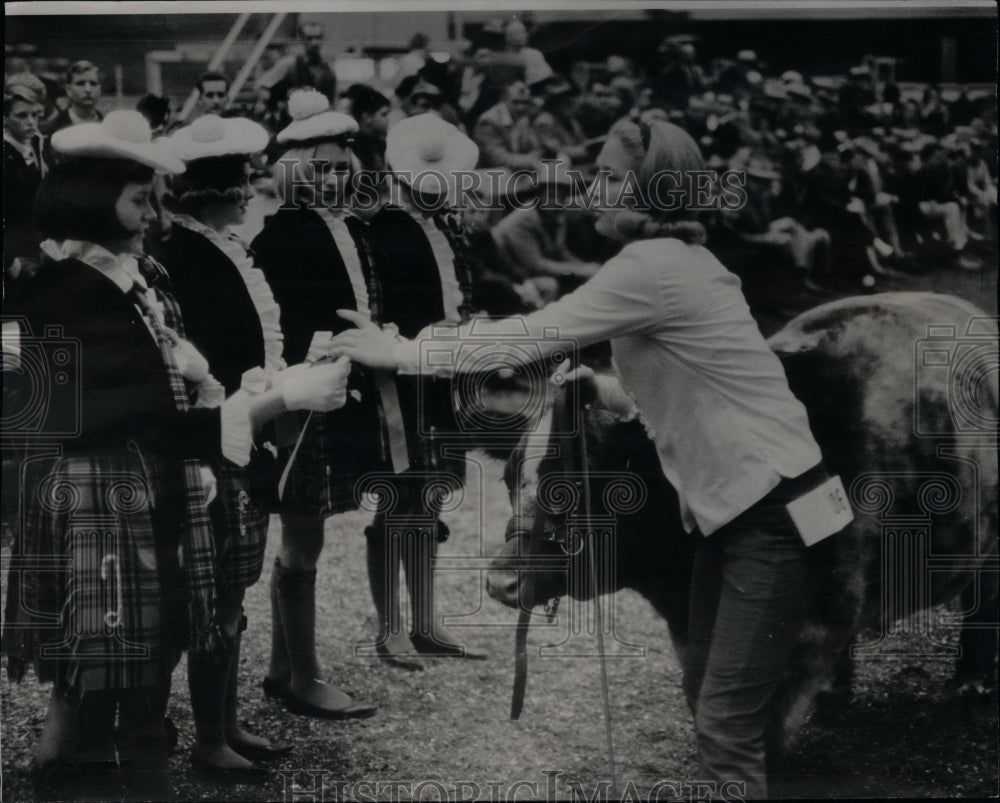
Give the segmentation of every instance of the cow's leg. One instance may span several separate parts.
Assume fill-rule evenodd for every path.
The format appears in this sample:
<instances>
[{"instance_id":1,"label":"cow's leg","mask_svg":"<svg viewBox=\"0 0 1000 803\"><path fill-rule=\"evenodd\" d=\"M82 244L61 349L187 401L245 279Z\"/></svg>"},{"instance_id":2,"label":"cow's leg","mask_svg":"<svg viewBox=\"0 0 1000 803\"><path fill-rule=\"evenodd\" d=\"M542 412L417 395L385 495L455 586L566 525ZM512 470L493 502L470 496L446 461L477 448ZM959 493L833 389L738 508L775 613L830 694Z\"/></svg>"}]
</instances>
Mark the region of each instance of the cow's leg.
<instances>
[{"instance_id":1,"label":"cow's leg","mask_svg":"<svg viewBox=\"0 0 1000 803\"><path fill-rule=\"evenodd\" d=\"M849 641L834 655L831 687L820 692L816 698L815 720L825 725L834 725L845 721L853 696L853 682L855 674L855 664L851 651L854 641Z\"/></svg>"},{"instance_id":2,"label":"cow's leg","mask_svg":"<svg viewBox=\"0 0 1000 803\"><path fill-rule=\"evenodd\" d=\"M961 593L962 608L967 612L963 619L960 641L961 654L956 667L955 682L960 692L984 693L997 688L997 667L995 661L998 649L998 632L996 627L998 612L998 577L996 572L981 572L974 582L969 584Z\"/></svg>"}]
</instances>

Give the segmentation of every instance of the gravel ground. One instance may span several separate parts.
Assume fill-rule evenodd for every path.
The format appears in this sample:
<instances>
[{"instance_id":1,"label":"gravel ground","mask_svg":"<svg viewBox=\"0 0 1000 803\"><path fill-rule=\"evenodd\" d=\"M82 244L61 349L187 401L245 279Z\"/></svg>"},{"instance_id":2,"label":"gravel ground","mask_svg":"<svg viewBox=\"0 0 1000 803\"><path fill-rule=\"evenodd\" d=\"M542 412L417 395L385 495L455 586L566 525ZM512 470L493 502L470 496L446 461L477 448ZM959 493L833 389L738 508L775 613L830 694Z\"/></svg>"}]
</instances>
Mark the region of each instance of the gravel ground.
<instances>
[{"instance_id":1,"label":"gravel ground","mask_svg":"<svg viewBox=\"0 0 1000 803\"><path fill-rule=\"evenodd\" d=\"M364 512L330 518L318 582L319 646L330 679L359 697L379 704L379 713L370 720L340 723L297 717L264 698L260 689L269 647L268 577L278 538L272 536L263 580L247 594L248 631L245 636L241 667L242 718L255 730L296 747L263 786L218 786L196 779L187 760L193 738L184 665L178 668L169 713L180 730L180 743L170 763L178 800L292 800L295 782L307 789L323 784L322 794L309 799L488 799L591 798L610 777L605 738L599 662L593 657L539 659L535 646L560 642L567 632L566 609L551 628L534 627L526 706L520 722L508 720L513 664L513 614L485 596L485 575L468 568L439 573L440 610L455 616L450 626L490 653L489 661L430 660L424 672L407 672L357 655L354 647L372 636L376 628L364 569ZM957 699L949 689L950 658L860 660L853 703L835 725L810 723L801 732L776 793L792 797L841 798L896 797L990 797L998 795L997 698ZM676 797L674 790L695 771L696 752L689 715L680 689L680 670L663 624L640 597L626 591L605 600L605 616L613 615L617 636L606 644L617 787L608 797ZM471 461L465 502L445 518L454 534L440 554L450 557L488 555L499 545L509 510L498 461L476 453ZM30 676L19 686L4 677L0 681L0 746L3 768L3 801L33 800L29 777L30 753L39 736L48 693ZM996 271L979 274L940 274L900 285L952 291L995 310ZM761 315L762 328L773 330L788 308L810 306L818 299L768 297L772 303ZM957 631L939 623L932 632L936 642L954 643ZM595 640L583 633L571 643L577 651L594 653ZM927 642L902 635L888 642L912 650Z\"/></svg>"}]
</instances>

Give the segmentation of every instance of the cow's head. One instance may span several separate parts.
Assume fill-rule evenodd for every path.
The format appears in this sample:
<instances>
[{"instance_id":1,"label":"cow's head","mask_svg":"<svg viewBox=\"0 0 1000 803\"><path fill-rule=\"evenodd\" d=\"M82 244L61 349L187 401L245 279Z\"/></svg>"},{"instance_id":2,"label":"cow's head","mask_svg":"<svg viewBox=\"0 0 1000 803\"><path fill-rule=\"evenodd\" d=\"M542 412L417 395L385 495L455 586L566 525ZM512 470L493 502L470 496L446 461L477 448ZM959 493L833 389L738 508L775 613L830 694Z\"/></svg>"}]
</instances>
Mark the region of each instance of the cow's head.
<instances>
[{"instance_id":1,"label":"cow's head","mask_svg":"<svg viewBox=\"0 0 1000 803\"><path fill-rule=\"evenodd\" d=\"M576 432L551 432L551 412L535 431L526 434L506 462L504 476L513 512L506 528L504 546L494 559L486 581L489 595L509 607L530 609L567 595L580 600L619 589L622 579L598 569L595 585L583 522L609 519L609 514L640 507L648 491L636 463L647 464L653 448L637 422L617 423L608 413L587 409L574 417ZM588 481L583 481L580 458L581 437L585 439ZM535 553L529 555L532 530L539 527L543 537ZM585 488L589 489L591 519L585 519ZM574 456L571 467L564 459L564 449L571 449ZM528 571L533 575L533 591L528 592Z\"/></svg>"}]
</instances>

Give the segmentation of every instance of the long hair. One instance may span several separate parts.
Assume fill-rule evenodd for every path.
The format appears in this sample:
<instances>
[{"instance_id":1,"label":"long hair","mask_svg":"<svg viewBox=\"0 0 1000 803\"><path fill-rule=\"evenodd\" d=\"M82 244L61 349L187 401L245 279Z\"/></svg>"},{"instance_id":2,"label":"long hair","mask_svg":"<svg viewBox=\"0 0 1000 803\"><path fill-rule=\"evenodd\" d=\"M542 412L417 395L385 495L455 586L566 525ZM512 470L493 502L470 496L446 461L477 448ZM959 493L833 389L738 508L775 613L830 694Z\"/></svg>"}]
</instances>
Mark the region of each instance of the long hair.
<instances>
[{"instance_id":1,"label":"long hair","mask_svg":"<svg viewBox=\"0 0 1000 803\"><path fill-rule=\"evenodd\" d=\"M79 239L101 244L129 237L133 234L121 225L115 207L127 183L151 182L154 169L129 159L94 157L62 158L43 180L36 195L35 210L38 229L44 237L56 239Z\"/></svg>"},{"instance_id":2,"label":"long hair","mask_svg":"<svg viewBox=\"0 0 1000 803\"><path fill-rule=\"evenodd\" d=\"M621 210L610 220L611 236L622 242L671 236L690 244L702 244L708 239L704 226L695 219L695 174L707 169L698 145L683 129L667 121L654 120L640 124L622 122L613 127L608 136L617 138L624 151L631 156L637 180L637 187L645 209ZM667 172L677 177L670 187L673 196L669 205L662 203L662 191L659 185Z\"/></svg>"}]
</instances>

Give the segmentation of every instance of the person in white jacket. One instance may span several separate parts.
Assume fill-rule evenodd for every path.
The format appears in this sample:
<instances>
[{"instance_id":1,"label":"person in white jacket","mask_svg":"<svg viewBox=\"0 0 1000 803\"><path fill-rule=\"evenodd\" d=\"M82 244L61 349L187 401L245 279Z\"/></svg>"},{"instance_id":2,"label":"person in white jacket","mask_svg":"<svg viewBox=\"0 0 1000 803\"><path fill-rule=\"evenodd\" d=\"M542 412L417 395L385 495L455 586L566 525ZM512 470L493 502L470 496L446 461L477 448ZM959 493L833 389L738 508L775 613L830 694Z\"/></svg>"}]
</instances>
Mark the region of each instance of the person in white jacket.
<instances>
[{"instance_id":1,"label":"person in white jacket","mask_svg":"<svg viewBox=\"0 0 1000 803\"><path fill-rule=\"evenodd\" d=\"M679 493L685 528L700 537L694 571L689 642L685 659L685 691L693 713L701 759L700 778L718 784L742 781L747 798L767 797L770 708L810 596L805 544L784 505L825 482L825 470L802 404L791 393L781 363L766 345L742 294L739 281L704 247L705 231L690 211L696 199L693 172L706 170L699 148L685 131L669 123L654 120L648 127L621 126L610 136L599 158L597 230L624 243L623 249L579 289L521 320L476 321L476 338L526 332L535 338L533 350L511 348L509 356L547 352L571 339L581 347L608 339L625 393L597 382L598 403L636 410L657 448L662 471ZM332 352L371 365L412 373L461 372L461 337L435 341L434 349L421 349L421 341L433 337L429 329L410 342L347 311L342 314L358 326L335 339ZM445 360L437 344L455 350L455 359ZM433 367L420 359L433 352Z\"/></svg>"}]
</instances>

